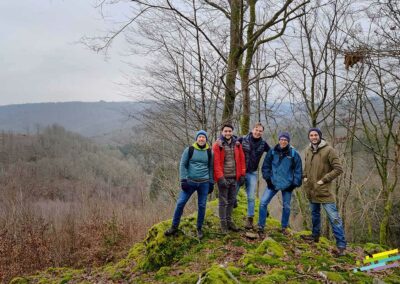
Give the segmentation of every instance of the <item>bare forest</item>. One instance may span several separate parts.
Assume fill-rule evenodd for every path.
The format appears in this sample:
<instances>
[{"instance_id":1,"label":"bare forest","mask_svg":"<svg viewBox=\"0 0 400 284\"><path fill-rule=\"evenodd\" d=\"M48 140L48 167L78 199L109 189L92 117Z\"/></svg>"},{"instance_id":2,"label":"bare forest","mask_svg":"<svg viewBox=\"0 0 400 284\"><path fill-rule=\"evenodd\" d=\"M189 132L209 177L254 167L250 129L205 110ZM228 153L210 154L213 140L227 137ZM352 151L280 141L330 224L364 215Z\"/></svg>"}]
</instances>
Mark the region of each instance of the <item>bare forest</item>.
<instances>
[{"instance_id":1,"label":"bare forest","mask_svg":"<svg viewBox=\"0 0 400 284\"><path fill-rule=\"evenodd\" d=\"M114 147L99 146L88 140L54 125L33 136L5 133L0 135L0 271L8 271L0 279L51 266L85 267L90 264L103 264L118 258L136 241L144 237L148 228L158 221L171 218L179 188L178 167L182 150L193 142L193 134L200 129L207 130L211 144L219 134L220 125L227 121L233 122L237 136L247 134L253 123L260 121L266 126L265 138L270 145L276 144L279 130L290 131L293 137L291 143L302 153L308 144L307 131L309 127L320 127L324 137L339 153L345 171L336 184L337 203L344 222L348 241L358 243L373 242L390 247L398 247L400 243L400 5L398 1L361 1L339 0L315 1L274 1L152 0L112 1L98 1L97 8L106 16L109 5L127 5L127 17L125 22L118 20L107 35L81 38L83 43L98 52L107 52L116 37L126 39L127 54L146 57L149 63L141 67L127 55L127 60L135 72L140 69L142 75L129 78L126 91L153 102L150 107L126 115L139 123L131 140ZM304 191L297 189L293 202L291 225L294 230L309 229L310 213ZM280 217L279 199L271 206L272 217ZM332 237L325 219L324 236ZM264 182L260 181L258 195L264 190ZM186 212L195 209L193 202Z\"/></svg>"},{"instance_id":2,"label":"bare forest","mask_svg":"<svg viewBox=\"0 0 400 284\"><path fill-rule=\"evenodd\" d=\"M190 144L194 130L206 129L214 140L219 135L219 126L226 121L232 122L238 135L247 134L253 122L262 121L266 126L266 140L275 145L277 133L281 130L289 130L294 134L293 145L302 152L307 144L306 132L309 127L321 127L324 137L339 151L345 171L336 185L336 197L351 241L358 242L374 241L384 245L398 245L400 231L399 222L400 100L400 7L398 1L353 1L345 0L311 1L204 1L134 0L129 3L131 14L124 24L115 24L104 37L82 38L83 42L98 52L107 52L116 37L125 37L130 54L146 55L150 62L143 69L146 75L132 77L127 90L147 98L153 98L158 104L150 109L132 115L170 149ZM296 191L300 229L309 225L307 201L302 191ZM98 8L106 15L107 8L120 1L98 1ZM164 152L173 163L179 159L176 151ZM329 235L328 225L324 234ZM138 66L131 62L133 69Z\"/></svg>"}]
</instances>

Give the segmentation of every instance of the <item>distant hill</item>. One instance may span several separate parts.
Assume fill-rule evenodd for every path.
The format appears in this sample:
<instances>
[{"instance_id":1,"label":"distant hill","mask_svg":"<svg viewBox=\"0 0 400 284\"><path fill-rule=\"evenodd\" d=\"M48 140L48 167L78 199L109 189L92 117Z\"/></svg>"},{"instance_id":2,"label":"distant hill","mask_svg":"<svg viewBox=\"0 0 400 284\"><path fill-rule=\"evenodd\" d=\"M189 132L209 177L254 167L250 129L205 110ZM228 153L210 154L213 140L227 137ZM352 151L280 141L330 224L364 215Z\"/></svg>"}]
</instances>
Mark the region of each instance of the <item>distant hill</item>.
<instances>
[{"instance_id":1,"label":"distant hill","mask_svg":"<svg viewBox=\"0 0 400 284\"><path fill-rule=\"evenodd\" d=\"M128 115L142 110L146 104L141 102L107 102L101 101L99 102L72 102L50 103L20 104L14 105L0 106L0 131L9 131L26 134L31 133L35 133L39 127L40 129L53 124L57 124L70 131L78 133L86 137L94 138L97 140L109 140L109 137L128 129L135 125L136 121L129 119Z\"/></svg>"}]
</instances>

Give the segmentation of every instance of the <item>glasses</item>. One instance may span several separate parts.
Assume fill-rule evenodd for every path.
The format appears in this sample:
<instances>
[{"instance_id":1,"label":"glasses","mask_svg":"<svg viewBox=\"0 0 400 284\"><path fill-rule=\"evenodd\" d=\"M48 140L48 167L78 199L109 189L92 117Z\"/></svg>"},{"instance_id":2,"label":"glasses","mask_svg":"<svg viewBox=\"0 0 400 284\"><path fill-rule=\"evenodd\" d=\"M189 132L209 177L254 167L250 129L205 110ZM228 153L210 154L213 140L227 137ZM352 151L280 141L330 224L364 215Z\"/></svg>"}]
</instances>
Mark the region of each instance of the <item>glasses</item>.
<instances>
[{"instance_id":1,"label":"glasses","mask_svg":"<svg viewBox=\"0 0 400 284\"><path fill-rule=\"evenodd\" d=\"M280 138L279 140L281 141L285 141L288 142L288 139L284 138Z\"/></svg>"}]
</instances>

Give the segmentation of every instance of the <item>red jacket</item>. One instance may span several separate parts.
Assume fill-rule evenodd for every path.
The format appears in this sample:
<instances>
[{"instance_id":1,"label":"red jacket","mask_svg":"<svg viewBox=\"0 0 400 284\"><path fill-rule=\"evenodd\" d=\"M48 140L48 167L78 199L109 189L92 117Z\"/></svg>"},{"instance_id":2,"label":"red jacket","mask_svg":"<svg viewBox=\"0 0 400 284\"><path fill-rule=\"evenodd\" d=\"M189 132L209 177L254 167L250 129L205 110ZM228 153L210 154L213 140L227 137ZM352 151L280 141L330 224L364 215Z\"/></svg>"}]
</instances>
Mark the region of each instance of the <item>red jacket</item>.
<instances>
[{"instance_id":1,"label":"red jacket","mask_svg":"<svg viewBox=\"0 0 400 284\"><path fill-rule=\"evenodd\" d=\"M221 178L224 177L224 164L225 152L223 147L217 142L215 142L212 147L214 155L214 178L216 182ZM232 143L235 143L234 150L234 154L236 166L236 180L239 180L241 176L245 176L246 172L245 163L245 158L241 143L237 143L233 141Z\"/></svg>"}]
</instances>

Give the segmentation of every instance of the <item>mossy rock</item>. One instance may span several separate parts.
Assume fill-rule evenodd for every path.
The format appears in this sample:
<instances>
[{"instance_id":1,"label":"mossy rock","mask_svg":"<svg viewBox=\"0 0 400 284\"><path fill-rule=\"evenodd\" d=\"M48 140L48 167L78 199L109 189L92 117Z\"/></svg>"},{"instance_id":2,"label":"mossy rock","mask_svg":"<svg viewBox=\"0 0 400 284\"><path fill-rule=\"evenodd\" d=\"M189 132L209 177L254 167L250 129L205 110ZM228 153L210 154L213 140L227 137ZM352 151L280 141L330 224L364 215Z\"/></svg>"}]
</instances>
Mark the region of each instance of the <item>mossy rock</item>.
<instances>
[{"instance_id":1,"label":"mossy rock","mask_svg":"<svg viewBox=\"0 0 400 284\"><path fill-rule=\"evenodd\" d=\"M371 243L367 243L363 245L363 249L366 253L370 255L386 251L387 249L387 247L384 247L378 244Z\"/></svg>"},{"instance_id":2,"label":"mossy rock","mask_svg":"<svg viewBox=\"0 0 400 284\"><path fill-rule=\"evenodd\" d=\"M264 239L261 244L260 244L256 250L256 253L261 254L267 254L273 256L279 257L283 257L285 253L285 250L282 245L281 245L273 239L268 237L269 238Z\"/></svg>"},{"instance_id":3,"label":"mossy rock","mask_svg":"<svg viewBox=\"0 0 400 284\"><path fill-rule=\"evenodd\" d=\"M213 264L210 269L208 269L204 277L201 282L203 284L218 284L229 283L233 283L233 279L231 279L224 268L216 264Z\"/></svg>"},{"instance_id":4,"label":"mossy rock","mask_svg":"<svg viewBox=\"0 0 400 284\"><path fill-rule=\"evenodd\" d=\"M269 255L249 254L247 254L243 256L243 261L241 262L245 265L252 264L257 264L273 266L279 266L284 264L281 260L275 257L273 257Z\"/></svg>"},{"instance_id":5,"label":"mossy rock","mask_svg":"<svg viewBox=\"0 0 400 284\"><path fill-rule=\"evenodd\" d=\"M146 271L153 271L158 269L163 266L167 266L179 260L192 246L194 244L198 243L198 240L181 232L174 236L168 237L164 236L164 232L169 226L166 221L154 226L150 229L146 239L144 242L144 255L136 259L138 267ZM132 252L132 256L136 256L139 249L143 253L143 247L138 246L134 252ZM183 223L181 227L185 227Z\"/></svg>"}]
</instances>

